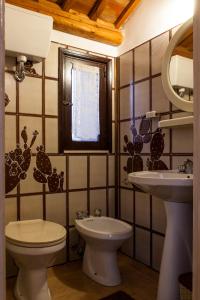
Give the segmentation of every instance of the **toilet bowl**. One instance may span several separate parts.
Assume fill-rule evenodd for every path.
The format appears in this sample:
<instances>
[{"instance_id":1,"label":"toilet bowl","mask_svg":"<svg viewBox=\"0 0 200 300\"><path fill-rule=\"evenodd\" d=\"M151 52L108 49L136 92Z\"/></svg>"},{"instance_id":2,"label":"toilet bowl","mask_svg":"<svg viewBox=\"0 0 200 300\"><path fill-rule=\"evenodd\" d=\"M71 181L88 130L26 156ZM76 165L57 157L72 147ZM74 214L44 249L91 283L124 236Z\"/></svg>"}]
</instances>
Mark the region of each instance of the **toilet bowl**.
<instances>
[{"instance_id":1,"label":"toilet bowl","mask_svg":"<svg viewBox=\"0 0 200 300\"><path fill-rule=\"evenodd\" d=\"M75 220L76 228L85 241L86 245L83 261L83 272L95 281L103 285L108 286L113 286L117 285L121 283L121 278L119 270L117 263L117 249L120 248L124 241L128 239L132 236L132 227L128 224L119 220L107 217L90 217L80 220Z\"/></svg>"},{"instance_id":2,"label":"toilet bowl","mask_svg":"<svg viewBox=\"0 0 200 300\"><path fill-rule=\"evenodd\" d=\"M5 228L6 242L6 247L9 252L10 253L19 269L14 292L16 300L52 300L49 290L47 280L47 267L54 262L57 252L64 248L66 243L66 231L64 227L58 224L51 222L38 219L36 220L10 222Z\"/></svg>"}]
</instances>

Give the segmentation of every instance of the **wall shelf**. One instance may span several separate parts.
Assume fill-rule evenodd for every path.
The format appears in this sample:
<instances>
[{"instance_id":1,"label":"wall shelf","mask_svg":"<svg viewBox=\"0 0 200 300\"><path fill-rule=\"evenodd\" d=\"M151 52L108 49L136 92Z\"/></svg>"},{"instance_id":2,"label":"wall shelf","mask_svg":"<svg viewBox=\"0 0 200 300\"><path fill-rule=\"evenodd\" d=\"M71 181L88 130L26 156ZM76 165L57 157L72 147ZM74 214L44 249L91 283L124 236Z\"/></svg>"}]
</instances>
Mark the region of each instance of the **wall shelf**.
<instances>
[{"instance_id":1,"label":"wall shelf","mask_svg":"<svg viewBox=\"0 0 200 300\"><path fill-rule=\"evenodd\" d=\"M188 116L186 117L182 117L176 118L165 120L159 121L158 126L161 128L169 128L173 127L186 126L193 125L194 117L192 116Z\"/></svg>"}]
</instances>

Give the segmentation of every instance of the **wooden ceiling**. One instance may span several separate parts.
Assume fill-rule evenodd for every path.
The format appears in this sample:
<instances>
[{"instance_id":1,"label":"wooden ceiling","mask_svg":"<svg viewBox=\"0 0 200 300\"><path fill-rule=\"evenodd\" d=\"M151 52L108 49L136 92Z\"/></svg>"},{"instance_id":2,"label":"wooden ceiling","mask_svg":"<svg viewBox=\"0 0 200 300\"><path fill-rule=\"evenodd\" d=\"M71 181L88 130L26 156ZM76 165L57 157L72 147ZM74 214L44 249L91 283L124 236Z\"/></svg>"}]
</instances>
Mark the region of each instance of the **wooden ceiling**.
<instances>
[{"instance_id":1,"label":"wooden ceiling","mask_svg":"<svg viewBox=\"0 0 200 300\"><path fill-rule=\"evenodd\" d=\"M173 55L179 55L188 58L192 59L193 57L193 25L192 27L187 30L187 31L182 37L178 43L176 47L173 52Z\"/></svg>"},{"instance_id":2,"label":"wooden ceiling","mask_svg":"<svg viewBox=\"0 0 200 300\"><path fill-rule=\"evenodd\" d=\"M54 20L54 28L61 31L105 43L116 46L121 44L124 38L120 29L126 21L128 17L132 14L140 3L142 0L6 0L6 2L15 5L31 10L52 16Z\"/></svg>"}]
</instances>

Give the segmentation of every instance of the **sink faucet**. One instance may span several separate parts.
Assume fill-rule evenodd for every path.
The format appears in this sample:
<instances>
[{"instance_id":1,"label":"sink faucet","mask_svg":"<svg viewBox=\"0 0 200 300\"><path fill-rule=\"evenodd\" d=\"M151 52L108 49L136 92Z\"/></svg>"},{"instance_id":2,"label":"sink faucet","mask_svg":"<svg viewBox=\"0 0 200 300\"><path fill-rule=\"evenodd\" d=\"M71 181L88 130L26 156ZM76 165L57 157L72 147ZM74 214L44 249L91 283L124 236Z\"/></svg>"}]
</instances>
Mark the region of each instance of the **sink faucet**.
<instances>
[{"instance_id":1,"label":"sink faucet","mask_svg":"<svg viewBox=\"0 0 200 300\"><path fill-rule=\"evenodd\" d=\"M184 162L182 166L181 164L178 168L179 172L185 173L188 174L193 174L193 164L192 160L188 159L185 161Z\"/></svg>"}]
</instances>

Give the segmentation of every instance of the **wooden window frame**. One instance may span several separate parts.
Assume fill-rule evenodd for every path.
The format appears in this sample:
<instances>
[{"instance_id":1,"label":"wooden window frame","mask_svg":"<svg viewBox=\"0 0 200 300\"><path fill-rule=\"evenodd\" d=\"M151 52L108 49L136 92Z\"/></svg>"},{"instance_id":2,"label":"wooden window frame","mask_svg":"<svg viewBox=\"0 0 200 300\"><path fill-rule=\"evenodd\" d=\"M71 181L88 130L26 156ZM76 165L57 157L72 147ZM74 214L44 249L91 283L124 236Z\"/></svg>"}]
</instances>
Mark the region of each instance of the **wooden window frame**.
<instances>
[{"instance_id":1,"label":"wooden window frame","mask_svg":"<svg viewBox=\"0 0 200 300\"><path fill-rule=\"evenodd\" d=\"M86 150L90 151L95 150L106 150L110 152L112 151L112 82L111 78L112 64L112 60L105 58L83 53L68 50L63 48L59 48L59 79L58 83L59 87L58 94L59 92L58 103L58 118L59 116L58 126L59 134L58 132L59 144L59 152L62 153L65 151L79 150ZM100 95L99 99L100 103L100 137L98 142L82 142L72 141L71 126L71 112L72 108L71 101L71 76L70 69L66 64L74 60L79 61L88 65L92 65L100 67L101 80L100 81Z\"/></svg>"}]
</instances>

